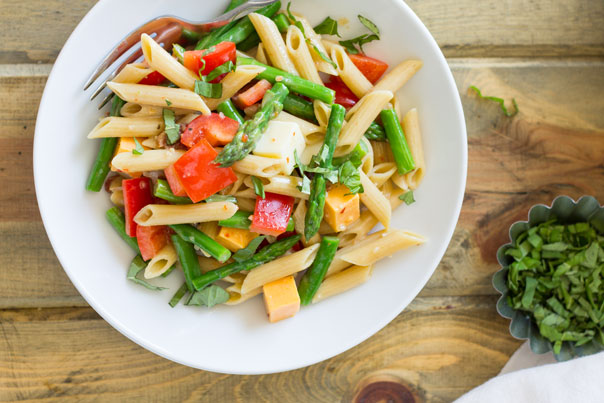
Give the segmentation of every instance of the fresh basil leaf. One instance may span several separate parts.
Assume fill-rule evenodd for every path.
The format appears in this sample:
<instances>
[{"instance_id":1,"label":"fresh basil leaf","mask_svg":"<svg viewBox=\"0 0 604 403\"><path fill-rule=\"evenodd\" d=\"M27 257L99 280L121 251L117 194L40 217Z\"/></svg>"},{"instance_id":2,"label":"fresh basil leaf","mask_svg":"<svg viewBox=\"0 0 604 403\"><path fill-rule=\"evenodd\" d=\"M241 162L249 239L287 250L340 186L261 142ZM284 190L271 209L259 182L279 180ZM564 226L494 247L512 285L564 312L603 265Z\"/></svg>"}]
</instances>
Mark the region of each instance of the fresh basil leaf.
<instances>
[{"instance_id":1,"label":"fresh basil leaf","mask_svg":"<svg viewBox=\"0 0 604 403\"><path fill-rule=\"evenodd\" d=\"M197 94L204 97L216 99L222 97L222 83L211 83L200 80L196 80L194 89Z\"/></svg>"},{"instance_id":2,"label":"fresh basil leaf","mask_svg":"<svg viewBox=\"0 0 604 403\"><path fill-rule=\"evenodd\" d=\"M258 178L255 176L251 176L254 188L255 194L259 196L263 199L265 198L265 194L264 187L262 180Z\"/></svg>"},{"instance_id":3,"label":"fresh basil leaf","mask_svg":"<svg viewBox=\"0 0 604 403\"><path fill-rule=\"evenodd\" d=\"M142 279L138 277L138 274L142 272L146 268L147 264L140 255L137 255L132 261L127 273L127 279L137 284L141 285L150 290L157 291L163 290L166 288L153 285Z\"/></svg>"},{"instance_id":4,"label":"fresh basil leaf","mask_svg":"<svg viewBox=\"0 0 604 403\"><path fill-rule=\"evenodd\" d=\"M375 35L364 34L352 39L344 41L339 41L340 45L346 48L348 53L353 54L358 54L359 50L356 49L355 45L359 47L361 53L363 50L362 46L375 40L379 40L379 36Z\"/></svg>"},{"instance_id":5,"label":"fresh basil leaf","mask_svg":"<svg viewBox=\"0 0 604 403\"><path fill-rule=\"evenodd\" d=\"M239 250L232 255L233 259L238 262L240 262L251 258L256 252L256 251L265 238L265 236L260 236L253 239L246 247Z\"/></svg>"},{"instance_id":6,"label":"fresh basil leaf","mask_svg":"<svg viewBox=\"0 0 604 403\"><path fill-rule=\"evenodd\" d=\"M350 39L352 40L339 41L339 44L344 47L347 53L352 54L358 54L359 52L356 48L354 39Z\"/></svg>"},{"instance_id":7,"label":"fresh basil leaf","mask_svg":"<svg viewBox=\"0 0 604 403\"><path fill-rule=\"evenodd\" d=\"M234 71L236 67L234 63L230 60L217 67L209 73L206 77L206 81L212 81L219 77L220 75Z\"/></svg>"},{"instance_id":8,"label":"fresh basil leaf","mask_svg":"<svg viewBox=\"0 0 604 403\"><path fill-rule=\"evenodd\" d=\"M165 126L165 132L167 136L169 144L174 144L180 140L180 127L175 121L175 114L173 110L167 109L163 109L163 118Z\"/></svg>"},{"instance_id":9,"label":"fresh basil leaf","mask_svg":"<svg viewBox=\"0 0 604 403\"><path fill-rule=\"evenodd\" d=\"M230 294L225 290L223 288L216 285L211 285L199 291L196 291L186 303L186 305L212 307L216 305L225 303L230 299Z\"/></svg>"},{"instance_id":10,"label":"fresh basil leaf","mask_svg":"<svg viewBox=\"0 0 604 403\"><path fill-rule=\"evenodd\" d=\"M512 117L516 115L519 111L519 109L515 98L512 98L512 103L514 107L514 111L510 112L505 105L505 101L501 98L496 97L492 96L483 96L481 92L477 87L472 85L469 88L476 92L481 99L489 100L495 102L499 104L503 113L507 117Z\"/></svg>"},{"instance_id":11,"label":"fresh basil leaf","mask_svg":"<svg viewBox=\"0 0 604 403\"><path fill-rule=\"evenodd\" d=\"M230 195L226 195L214 194L204 199L204 202L208 203L217 202L226 202L237 203L237 201L236 197Z\"/></svg>"},{"instance_id":12,"label":"fresh basil leaf","mask_svg":"<svg viewBox=\"0 0 604 403\"><path fill-rule=\"evenodd\" d=\"M172 102L170 100L166 99L165 101L167 106L168 106L168 107L172 105Z\"/></svg>"},{"instance_id":13,"label":"fresh basil leaf","mask_svg":"<svg viewBox=\"0 0 604 403\"><path fill-rule=\"evenodd\" d=\"M302 185L297 186L297 189L302 193L310 195L311 191L311 183L310 179L306 176L303 176L302 179Z\"/></svg>"},{"instance_id":14,"label":"fresh basil leaf","mask_svg":"<svg viewBox=\"0 0 604 403\"><path fill-rule=\"evenodd\" d=\"M360 175L358 170L349 160L340 166L339 171L339 182L347 186L349 190L352 194L363 193L364 191L363 187L360 180Z\"/></svg>"},{"instance_id":15,"label":"fresh basil leaf","mask_svg":"<svg viewBox=\"0 0 604 403\"><path fill-rule=\"evenodd\" d=\"M330 17L328 16L325 20L315 27L314 30L317 34L336 35L340 37L339 33L338 32L338 23Z\"/></svg>"},{"instance_id":16,"label":"fresh basil leaf","mask_svg":"<svg viewBox=\"0 0 604 403\"><path fill-rule=\"evenodd\" d=\"M322 59L333 66L335 68L337 68L337 66L335 62L334 62L314 44L311 44L310 40L307 39L307 43L310 44L315 51L321 58Z\"/></svg>"},{"instance_id":17,"label":"fresh basil leaf","mask_svg":"<svg viewBox=\"0 0 604 403\"><path fill-rule=\"evenodd\" d=\"M184 63L184 57L185 49L181 46L178 44L174 43L173 46L172 53L175 58L182 64Z\"/></svg>"},{"instance_id":18,"label":"fresh basil leaf","mask_svg":"<svg viewBox=\"0 0 604 403\"><path fill-rule=\"evenodd\" d=\"M132 151L132 154L137 155L141 155L144 153L144 149L143 147L138 141L136 137L134 137L135 147Z\"/></svg>"},{"instance_id":19,"label":"fresh basil leaf","mask_svg":"<svg viewBox=\"0 0 604 403\"><path fill-rule=\"evenodd\" d=\"M413 204L415 202L414 195L413 191L411 190L400 195L399 198L401 200L407 205Z\"/></svg>"},{"instance_id":20,"label":"fresh basil leaf","mask_svg":"<svg viewBox=\"0 0 604 403\"><path fill-rule=\"evenodd\" d=\"M379 38L380 33L378 27L371 21L367 18L361 15L358 15L358 18L362 24L366 27L375 35Z\"/></svg>"}]
</instances>

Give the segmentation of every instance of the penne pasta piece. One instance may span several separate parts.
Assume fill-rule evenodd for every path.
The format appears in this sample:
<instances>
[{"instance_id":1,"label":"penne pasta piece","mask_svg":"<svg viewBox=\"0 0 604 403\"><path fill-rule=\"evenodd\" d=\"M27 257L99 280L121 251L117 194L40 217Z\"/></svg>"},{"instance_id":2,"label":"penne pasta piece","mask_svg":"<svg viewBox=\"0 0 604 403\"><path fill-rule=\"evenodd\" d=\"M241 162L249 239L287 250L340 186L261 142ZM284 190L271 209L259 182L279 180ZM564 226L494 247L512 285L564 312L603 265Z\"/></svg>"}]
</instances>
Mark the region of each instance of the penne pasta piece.
<instances>
[{"instance_id":1,"label":"penne pasta piece","mask_svg":"<svg viewBox=\"0 0 604 403\"><path fill-rule=\"evenodd\" d=\"M146 63L132 63L127 65L113 78L112 82L123 83L137 83L150 74L155 70L149 67Z\"/></svg>"},{"instance_id":2,"label":"penne pasta piece","mask_svg":"<svg viewBox=\"0 0 604 403\"><path fill-rule=\"evenodd\" d=\"M121 190L116 190L112 192L110 196L110 200L114 205L122 207L124 206L123 191Z\"/></svg>"},{"instance_id":3,"label":"penne pasta piece","mask_svg":"<svg viewBox=\"0 0 604 403\"><path fill-rule=\"evenodd\" d=\"M223 263L218 262L217 260L211 257L207 256L197 256L200 267L202 273L207 273L207 272L215 270L224 265L223 264ZM232 280L229 275L229 277L222 279L226 281L230 281Z\"/></svg>"},{"instance_id":4,"label":"penne pasta piece","mask_svg":"<svg viewBox=\"0 0 604 403\"><path fill-rule=\"evenodd\" d=\"M160 149L156 150L149 150L140 155L136 155L129 152L118 153L112 160L111 163L115 168L122 171L135 172L162 170L166 168L178 160L184 153L184 151L171 149Z\"/></svg>"},{"instance_id":5,"label":"penne pasta piece","mask_svg":"<svg viewBox=\"0 0 604 403\"><path fill-rule=\"evenodd\" d=\"M246 294L242 294L237 288L241 286L237 284L233 284L233 285L226 288L226 291L229 292L230 296L229 300L224 305L238 305L262 293L262 287L252 290Z\"/></svg>"},{"instance_id":6,"label":"penne pasta piece","mask_svg":"<svg viewBox=\"0 0 604 403\"><path fill-rule=\"evenodd\" d=\"M194 91L195 81L199 79L197 75L185 67L174 58L164 49L158 44L147 34L141 34L141 42L142 50L146 61L152 69L156 70L169 80L179 87L192 91Z\"/></svg>"},{"instance_id":7,"label":"penne pasta piece","mask_svg":"<svg viewBox=\"0 0 604 403\"><path fill-rule=\"evenodd\" d=\"M339 76L349 89L359 98L361 98L372 90L373 86L371 82L367 79L350 59L344 48L339 45L333 45L331 51L331 58L335 63L337 67L336 69Z\"/></svg>"},{"instance_id":8,"label":"penne pasta piece","mask_svg":"<svg viewBox=\"0 0 604 403\"><path fill-rule=\"evenodd\" d=\"M256 198L255 192L251 197L237 197L237 203L240 209L246 211L251 211L253 212L255 208ZM249 189L252 191L253 193L253 189Z\"/></svg>"},{"instance_id":9,"label":"penne pasta piece","mask_svg":"<svg viewBox=\"0 0 604 403\"><path fill-rule=\"evenodd\" d=\"M377 82L372 91L380 91L384 90L396 93L423 65L422 61L418 60L407 60L395 66L392 70L388 72Z\"/></svg>"},{"instance_id":10,"label":"penne pasta piece","mask_svg":"<svg viewBox=\"0 0 604 403\"><path fill-rule=\"evenodd\" d=\"M308 199L309 195L301 192L297 187L302 185L302 178L292 176L280 175L276 175L271 177L261 179L263 183L265 191L277 194L291 196L295 198ZM252 190L253 186L251 176L245 179L245 185Z\"/></svg>"},{"instance_id":11,"label":"penne pasta piece","mask_svg":"<svg viewBox=\"0 0 604 403\"><path fill-rule=\"evenodd\" d=\"M140 104L139 103L127 102L121 107L120 114L124 117L133 117L137 118L146 117L162 117L163 111L163 107ZM175 115L183 115L188 114L192 111L184 109L176 109L170 108L174 111Z\"/></svg>"},{"instance_id":12,"label":"penne pasta piece","mask_svg":"<svg viewBox=\"0 0 604 403\"><path fill-rule=\"evenodd\" d=\"M371 275L373 266L352 266L324 280L320 286L312 300L313 304L335 295L345 292L366 282Z\"/></svg>"},{"instance_id":13,"label":"penne pasta piece","mask_svg":"<svg viewBox=\"0 0 604 403\"><path fill-rule=\"evenodd\" d=\"M295 231L302 236L302 242L305 247L308 246L319 243L321 240L320 234L316 234L310 239L312 240L307 241L304 236L305 221L305 217L307 209L305 200L300 200L293 213L294 225Z\"/></svg>"},{"instance_id":14,"label":"penne pasta piece","mask_svg":"<svg viewBox=\"0 0 604 403\"><path fill-rule=\"evenodd\" d=\"M262 42L258 45L256 54L255 59L261 63L268 65L269 63L268 61L263 43Z\"/></svg>"},{"instance_id":15,"label":"penne pasta piece","mask_svg":"<svg viewBox=\"0 0 604 403\"><path fill-rule=\"evenodd\" d=\"M248 16L261 40L266 54L272 65L282 70L292 74L299 75L299 74L294 64L290 58L285 44L281 35L276 25L271 19L256 13L251 13Z\"/></svg>"},{"instance_id":16,"label":"penne pasta piece","mask_svg":"<svg viewBox=\"0 0 604 403\"><path fill-rule=\"evenodd\" d=\"M286 112L282 112L273 120L283 122L290 122L297 123L306 139L308 145L317 141L311 141L310 142L311 138L320 137L322 142L325 132L325 128L323 128L307 121L299 118Z\"/></svg>"},{"instance_id":17,"label":"penne pasta piece","mask_svg":"<svg viewBox=\"0 0 604 403\"><path fill-rule=\"evenodd\" d=\"M311 265L316 255L319 245L315 244L299 251L264 264L252 270L245 278L241 287L241 293L245 294L263 285L287 276L303 271Z\"/></svg>"},{"instance_id":18,"label":"penne pasta piece","mask_svg":"<svg viewBox=\"0 0 604 403\"><path fill-rule=\"evenodd\" d=\"M163 119L157 118L136 118L114 117L106 117L101 120L92 130L87 136L89 139L113 137L148 137L155 136L164 131L164 123Z\"/></svg>"},{"instance_id":19,"label":"penne pasta piece","mask_svg":"<svg viewBox=\"0 0 604 403\"><path fill-rule=\"evenodd\" d=\"M411 232L399 230L383 230L370 235L365 239L355 244L342 249L340 251L339 259L350 264L366 266L371 265L384 258L392 255L398 251L412 246L416 246L425 242L425 238L417 234Z\"/></svg>"},{"instance_id":20,"label":"penne pasta piece","mask_svg":"<svg viewBox=\"0 0 604 403\"><path fill-rule=\"evenodd\" d=\"M330 52L325 48L321 36L315 32L312 26L305 17L299 15L294 13L296 17L302 24L306 38L310 41L310 45L309 49L318 71L331 75L336 76L338 75L337 71L333 65L322 58L317 51L318 50L323 53L326 57L329 57Z\"/></svg>"},{"instance_id":21,"label":"penne pasta piece","mask_svg":"<svg viewBox=\"0 0 604 403\"><path fill-rule=\"evenodd\" d=\"M235 95L236 93L265 69L264 67L251 65L246 65L242 66L237 66L235 71L228 73L222 80L222 96L219 98L205 98L206 105L212 110L215 110L219 104Z\"/></svg>"},{"instance_id":22,"label":"penne pasta piece","mask_svg":"<svg viewBox=\"0 0 604 403\"><path fill-rule=\"evenodd\" d=\"M377 225L379 221L369 210L364 210L361 214L358 220L357 220L350 225L343 231L336 236L341 240L339 246L343 248L349 245L357 243L362 239Z\"/></svg>"},{"instance_id":23,"label":"penne pasta piece","mask_svg":"<svg viewBox=\"0 0 604 403\"><path fill-rule=\"evenodd\" d=\"M169 269L176 263L177 259L177 254L172 244L168 243L150 260L146 268L143 276L147 279L158 277Z\"/></svg>"},{"instance_id":24,"label":"penne pasta piece","mask_svg":"<svg viewBox=\"0 0 604 403\"><path fill-rule=\"evenodd\" d=\"M286 35L286 47L290 57L299 73L301 77L318 84L323 85L315 64L308 47L303 33L296 25L290 25Z\"/></svg>"},{"instance_id":25,"label":"penne pasta piece","mask_svg":"<svg viewBox=\"0 0 604 403\"><path fill-rule=\"evenodd\" d=\"M150 149L156 149L160 148L158 141L158 136L154 136L152 137L148 137L141 141L141 145Z\"/></svg>"},{"instance_id":26,"label":"penne pasta piece","mask_svg":"<svg viewBox=\"0 0 604 403\"><path fill-rule=\"evenodd\" d=\"M316 142L307 146L304 150L301 156L299 156L300 160L303 164L309 164L313 156L319 153L320 150L323 145L323 141L319 141L321 142Z\"/></svg>"},{"instance_id":27,"label":"penne pasta piece","mask_svg":"<svg viewBox=\"0 0 604 403\"><path fill-rule=\"evenodd\" d=\"M243 190L245 189L244 182L244 181L247 176L244 174L240 174L236 173L237 179L234 183L230 185L226 188L221 191L221 194L226 195L236 195L238 191Z\"/></svg>"},{"instance_id":28,"label":"penne pasta piece","mask_svg":"<svg viewBox=\"0 0 604 403\"><path fill-rule=\"evenodd\" d=\"M330 106L323 102L318 100L313 100L313 107L315 116L320 127L325 130L328 124L329 119L331 112L331 106Z\"/></svg>"},{"instance_id":29,"label":"penne pasta piece","mask_svg":"<svg viewBox=\"0 0 604 403\"><path fill-rule=\"evenodd\" d=\"M416 168L412 171L404 175L405 177L405 181L408 185L410 189L416 189L423 178L425 173L425 164L422 140L417 109L413 108L403 118L402 124L406 139L415 163Z\"/></svg>"},{"instance_id":30,"label":"penne pasta piece","mask_svg":"<svg viewBox=\"0 0 604 403\"><path fill-rule=\"evenodd\" d=\"M392 101L393 108L400 122L402 122L403 118L401 110L401 102L398 95L395 92L395 95Z\"/></svg>"},{"instance_id":31,"label":"penne pasta piece","mask_svg":"<svg viewBox=\"0 0 604 403\"><path fill-rule=\"evenodd\" d=\"M389 91L372 91L362 98L347 114L351 114L352 109L357 108L351 116L347 115L349 119L342 129L340 134L336 151L336 155L343 155L351 152L363 136L369 126L376 118L381 111L390 101L393 97L393 93Z\"/></svg>"},{"instance_id":32,"label":"penne pasta piece","mask_svg":"<svg viewBox=\"0 0 604 403\"><path fill-rule=\"evenodd\" d=\"M397 170L396 164L392 162L386 162L375 165L368 176L371 181L379 188L387 182Z\"/></svg>"},{"instance_id":33,"label":"penne pasta piece","mask_svg":"<svg viewBox=\"0 0 604 403\"><path fill-rule=\"evenodd\" d=\"M245 158L233 164L232 168L237 172L244 174L260 177L269 177L287 172L288 168L288 163L283 159L263 157L254 155L247 155Z\"/></svg>"},{"instance_id":34,"label":"penne pasta piece","mask_svg":"<svg viewBox=\"0 0 604 403\"><path fill-rule=\"evenodd\" d=\"M381 192L377 187L362 170L359 170L360 176L360 181L364 189L364 192L360 194L361 201L384 226L385 228L389 228L391 217L391 207L389 201Z\"/></svg>"},{"instance_id":35,"label":"penne pasta piece","mask_svg":"<svg viewBox=\"0 0 604 403\"><path fill-rule=\"evenodd\" d=\"M204 203L185 205L168 205L150 204L142 208L136 215L134 219L137 224L142 226L165 225L196 223L211 221L218 221L232 217L238 209L236 204L229 202L214 202L210 203Z\"/></svg>"},{"instance_id":36,"label":"penne pasta piece","mask_svg":"<svg viewBox=\"0 0 604 403\"><path fill-rule=\"evenodd\" d=\"M370 141L365 137L363 136L360 141L364 143L368 151L366 155L364 156L362 160L361 169L367 174L368 174L372 171L374 164L374 155L373 148Z\"/></svg>"},{"instance_id":37,"label":"penne pasta piece","mask_svg":"<svg viewBox=\"0 0 604 403\"><path fill-rule=\"evenodd\" d=\"M373 151L374 157L374 161L375 165L378 165L384 163L390 162L394 162L394 159L390 145L388 142L370 141L371 147Z\"/></svg>"},{"instance_id":38,"label":"penne pasta piece","mask_svg":"<svg viewBox=\"0 0 604 403\"><path fill-rule=\"evenodd\" d=\"M169 103L171 107L198 111L205 115L212 113L202 98L197 94L186 89L147 85L135 84L125 84L112 82L108 82L107 85L114 93L125 101L160 107L167 107Z\"/></svg>"},{"instance_id":39,"label":"penne pasta piece","mask_svg":"<svg viewBox=\"0 0 604 403\"><path fill-rule=\"evenodd\" d=\"M207 222L202 222L198 224L197 229L205 234L211 238L215 240L217 236L219 231L219 227L217 221L209 221Z\"/></svg>"},{"instance_id":40,"label":"penne pasta piece","mask_svg":"<svg viewBox=\"0 0 604 403\"><path fill-rule=\"evenodd\" d=\"M326 274L326 278L339 272L350 266L350 263L341 259L342 254L346 253L350 250L351 246L348 246L337 251L335 256Z\"/></svg>"}]
</instances>

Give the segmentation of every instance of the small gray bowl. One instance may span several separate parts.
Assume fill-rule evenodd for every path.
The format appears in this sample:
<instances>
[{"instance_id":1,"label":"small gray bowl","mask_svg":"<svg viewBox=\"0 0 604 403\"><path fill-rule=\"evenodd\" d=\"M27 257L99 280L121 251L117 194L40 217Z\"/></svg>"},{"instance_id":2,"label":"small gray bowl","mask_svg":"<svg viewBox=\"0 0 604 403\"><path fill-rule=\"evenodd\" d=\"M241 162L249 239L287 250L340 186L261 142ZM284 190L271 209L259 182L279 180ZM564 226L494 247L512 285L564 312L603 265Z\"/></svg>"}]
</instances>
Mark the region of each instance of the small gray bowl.
<instances>
[{"instance_id":1,"label":"small gray bowl","mask_svg":"<svg viewBox=\"0 0 604 403\"><path fill-rule=\"evenodd\" d=\"M556 217L564 224L570 224L576 222L590 222L599 232L604 233L604 207L592 196L583 196L576 202L568 196L559 196L553 202L551 207L540 204L534 206L529 210L528 221L517 221L510 227L509 234L511 242L500 247L497 253L497 258L502 268L494 274L492 284L497 291L502 294L497 303L497 311L504 318L511 319L510 328L511 335L518 339L528 339L532 351L537 354L542 354L553 350L553 344L541 335L535 322L531 320L530 316L524 312L513 309L508 302L508 295L509 291L507 285L508 266L513 262L513 258L505 254L506 250L512 247L518 235L532 227ZM559 354L554 354L557 361L565 361L577 357L593 354L604 350L604 345L593 341L577 348L571 342L564 342Z\"/></svg>"}]
</instances>

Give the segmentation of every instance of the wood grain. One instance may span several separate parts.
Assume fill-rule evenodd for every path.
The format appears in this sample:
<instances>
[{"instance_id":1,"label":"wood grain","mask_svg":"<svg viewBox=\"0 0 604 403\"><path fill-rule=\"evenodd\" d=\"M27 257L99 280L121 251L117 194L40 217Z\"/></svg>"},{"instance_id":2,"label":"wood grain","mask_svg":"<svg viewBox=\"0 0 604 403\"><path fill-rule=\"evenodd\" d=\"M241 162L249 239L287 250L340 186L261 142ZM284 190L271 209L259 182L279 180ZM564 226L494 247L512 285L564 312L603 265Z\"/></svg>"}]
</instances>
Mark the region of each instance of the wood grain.
<instances>
[{"instance_id":1,"label":"wood grain","mask_svg":"<svg viewBox=\"0 0 604 403\"><path fill-rule=\"evenodd\" d=\"M604 99L599 95L604 87L604 62L546 60L527 62L504 59L485 60L453 59L450 63L460 90L468 124L469 148L469 168L466 194L459 224L445 257L421 295L426 296L451 295L486 295L495 293L489 279L496 269L495 250L507 240L507 229L515 220L526 219L527 209L535 203L550 203L556 195L565 194L575 198L588 193L604 201ZM0 286L5 290L0 297L0 308L31 307L86 306L65 275L54 255L41 225L33 190L31 145L37 107L48 68L26 65L0 67L0 99L19 99L18 105L9 102L0 104L0 179L7 191L0 193L0 234L5 241L0 244L0 260L9 270L0 271ZM471 84L477 84L485 93L517 99L521 112L515 119L504 118L496 104L480 100L466 89Z\"/></svg>"},{"instance_id":2,"label":"wood grain","mask_svg":"<svg viewBox=\"0 0 604 403\"><path fill-rule=\"evenodd\" d=\"M430 402L450 401L469 389L493 377L520 343L506 334L508 323L495 313L495 297L453 297L449 298L419 298L388 326L369 340L341 355L311 367L285 373L262 376L231 376L201 371L175 364L146 351L126 339L88 308L0 311L0 401L57 398L62 401L85 400L157 401L300 402L332 402L349 400L356 384L363 379L384 373L397 375L422 391Z\"/></svg>"},{"instance_id":3,"label":"wood grain","mask_svg":"<svg viewBox=\"0 0 604 403\"><path fill-rule=\"evenodd\" d=\"M508 0L503 2L498 0L464 0L453 2L438 0L409 0L408 3L429 29L447 57L490 57L599 56L604 54L604 3L597 0ZM3 35L3 45L0 51L0 63L50 63L54 61L63 44L80 20L97 1L88 0L66 3L60 0L0 0L0 25Z\"/></svg>"}]
</instances>

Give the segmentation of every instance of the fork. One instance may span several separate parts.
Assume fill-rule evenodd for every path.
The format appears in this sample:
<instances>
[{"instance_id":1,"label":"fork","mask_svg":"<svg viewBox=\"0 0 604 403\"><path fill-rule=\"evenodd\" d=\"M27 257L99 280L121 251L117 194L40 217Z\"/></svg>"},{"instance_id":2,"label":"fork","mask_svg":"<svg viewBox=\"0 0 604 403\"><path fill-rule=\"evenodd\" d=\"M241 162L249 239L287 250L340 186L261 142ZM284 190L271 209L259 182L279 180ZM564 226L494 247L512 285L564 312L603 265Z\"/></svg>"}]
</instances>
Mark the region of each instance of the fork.
<instances>
[{"instance_id":1,"label":"fork","mask_svg":"<svg viewBox=\"0 0 604 403\"><path fill-rule=\"evenodd\" d=\"M97 87L90 98L91 101L102 92L108 82L114 78L124 66L137 60L142 56L140 38L143 33L147 34L167 50L180 39L183 28L199 32L206 32L225 25L239 17L243 17L260 8L276 2L278 0L250 0L228 12L227 12L212 20L201 22L196 22L170 15L157 17L142 25L125 36L105 57L91 75L84 86L84 90L88 89L102 74L127 52L134 52L111 73L106 80ZM112 98L112 93L100 105L99 110Z\"/></svg>"}]
</instances>

